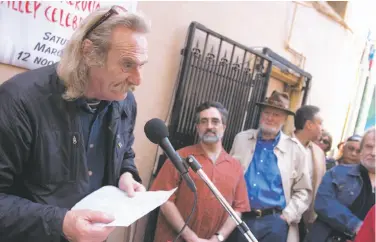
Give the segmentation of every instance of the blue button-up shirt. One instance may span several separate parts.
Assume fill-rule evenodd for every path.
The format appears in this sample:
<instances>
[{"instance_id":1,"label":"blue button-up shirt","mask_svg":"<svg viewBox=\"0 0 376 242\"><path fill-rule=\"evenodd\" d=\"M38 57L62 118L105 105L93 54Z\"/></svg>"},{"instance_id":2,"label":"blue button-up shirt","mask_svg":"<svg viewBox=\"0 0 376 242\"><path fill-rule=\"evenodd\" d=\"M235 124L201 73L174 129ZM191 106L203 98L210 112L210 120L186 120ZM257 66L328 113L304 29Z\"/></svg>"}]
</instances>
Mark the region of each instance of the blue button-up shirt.
<instances>
[{"instance_id":1,"label":"blue button-up shirt","mask_svg":"<svg viewBox=\"0 0 376 242\"><path fill-rule=\"evenodd\" d=\"M283 209L286 205L282 184L282 181L279 169L277 163L277 158L274 152L274 147L278 144L280 137L280 133L276 136L274 140L263 141L261 137L261 133L260 131L257 140L256 147L251 164L249 166L245 174L245 178L247 186L248 196L252 209L257 209L278 208Z\"/></svg>"},{"instance_id":2,"label":"blue button-up shirt","mask_svg":"<svg viewBox=\"0 0 376 242\"><path fill-rule=\"evenodd\" d=\"M107 155L107 149L106 141L107 139L105 130L106 130L108 126L106 117L107 109L108 111L109 102L105 102L103 101L97 106L97 110L92 110L89 106L86 101L81 99L79 101L79 105L81 108L80 117L82 125L83 138L86 146L86 152L88 172L89 174L90 188L92 192L102 187L103 183L104 173L106 165Z\"/></svg>"}]
</instances>

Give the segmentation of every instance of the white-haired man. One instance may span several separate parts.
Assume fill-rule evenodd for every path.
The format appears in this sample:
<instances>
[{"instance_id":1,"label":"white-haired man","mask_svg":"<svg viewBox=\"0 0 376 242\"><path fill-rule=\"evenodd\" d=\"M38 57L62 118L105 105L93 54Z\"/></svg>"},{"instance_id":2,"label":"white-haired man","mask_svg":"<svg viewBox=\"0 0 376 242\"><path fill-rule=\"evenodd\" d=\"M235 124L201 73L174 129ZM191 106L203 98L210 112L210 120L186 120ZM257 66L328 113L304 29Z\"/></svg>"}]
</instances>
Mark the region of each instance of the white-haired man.
<instances>
[{"instance_id":1,"label":"white-haired man","mask_svg":"<svg viewBox=\"0 0 376 242\"><path fill-rule=\"evenodd\" d=\"M251 208L250 212L243 213L243 219L258 240L260 242L299 242L299 237L298 224L303 214L309 206L312 189L306 154L303 147L297 139L289 137L282 132L282 128L287 119L288 115L295 115L289 108L289 98L288 94L274 91L266 102L258 103L262 108L260 120L260 128L257 130L252 129L244 131L236 135L230 154L235 158L239 160L243 167L247 186L248 196ZM231 241L241 242L245 240L241 234L234 233L231 237Z\"/></svg>"},{"instance_id":2,"label":"white-haired man","mask_svg":"<svg viewBox=\"0 0 376 242\"><path fill-rule=\"evenodd\" d=\"M307 237L306 242L345 242L349 240L353 240L361 227L364 220L367 214L375 203L375 189L376 185L375 170L375 166L376 162L375 158L376 148L375 142L376 134L376 129L373 127L365 132L360 142L360 164L345 164L336 166L328 171L323 178L318 190L314 206L316 212L318 216L310 232Z\"/></svg>"},{"instance_id":3,"label":"white-haired man","mask_svg":"<svg viewBox=\"0 0 376 242\"><path fill-rule=\"evenodd\" d=\"M132 149L134 138L133 132L136 115L136 103L131 90L141 82L140 68L147 62L147 43L145 35L149 30L149 25L142 16L127 12L121 7L115 6L110 9L99 10L90 14L75 32L66 46L61 61L57 64L26 72L10 79L0 87L0 216L0 241L104 241L115 228L97 226L93 223L109 223L114 219L100 212L79 210L73 211L68 210L83 197L104 185L115 185L132 196L135 191L144 191L134 160L135 155Z\"/></svg>"}]
</instances>

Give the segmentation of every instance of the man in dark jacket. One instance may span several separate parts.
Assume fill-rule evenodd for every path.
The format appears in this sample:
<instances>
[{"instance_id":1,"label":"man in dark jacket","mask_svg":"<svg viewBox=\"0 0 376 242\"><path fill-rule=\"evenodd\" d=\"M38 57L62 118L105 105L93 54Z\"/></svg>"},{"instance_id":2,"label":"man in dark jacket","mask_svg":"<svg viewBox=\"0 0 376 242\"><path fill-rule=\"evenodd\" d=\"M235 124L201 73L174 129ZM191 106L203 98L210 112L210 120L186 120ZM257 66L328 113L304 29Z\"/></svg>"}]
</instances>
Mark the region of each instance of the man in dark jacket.
<instances>
[{"instance_id":1,"label":"man in dark jacket","mask_svg":"<svg viewBox=\"0 0 376 242\"><path fill-rule=\"evenodd\" d=\"M68 210L87 195L105 185L115 185L133 197L135 191L145 191L134 163L135 154L132 149L134 138L133 132L136 118L136 103L131 90L141 82L140 67L147 61L147 44L145 36L150 26L140 15L128 13L121 13L121 8L115 6L109 10L100 10L90 14L76 31L65 48L61 61L57 64L30 71L17 75L0 86L0 241L4 242L65 241L104 241L115 228L98 226L94 223L108 223L114 220L111 216L94 211L78 210L72 211Z\"/></svg>"},{"instance_id":2,"label":"man in dark jacket","mask_svg":"<svg viewBox=\"0 0 376 242\"><path fill-rule=\"evenodd\" d=\"M375 126L365 133L360 143L360 152L361 164L357 165L339 165L333 168L326 173L318 190L315 203L315 210L318 216L308 237L307 241L312 242L345 242L348 240L352 240L359 230L367 213L375 203L375 188L376 184L375 173L375 152L376 148L375 143L375 137L376 133Z\"/></svg>"}]
</instances>

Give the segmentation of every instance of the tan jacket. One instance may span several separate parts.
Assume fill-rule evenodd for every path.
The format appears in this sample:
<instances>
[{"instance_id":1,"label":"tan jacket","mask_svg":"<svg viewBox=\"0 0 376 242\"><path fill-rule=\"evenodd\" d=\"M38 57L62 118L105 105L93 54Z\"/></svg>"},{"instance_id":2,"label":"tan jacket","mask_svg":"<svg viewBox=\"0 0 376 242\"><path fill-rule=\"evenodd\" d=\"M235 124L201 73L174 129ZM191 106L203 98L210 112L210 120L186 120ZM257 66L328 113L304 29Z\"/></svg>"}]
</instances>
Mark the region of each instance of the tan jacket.
<instances>
[{"instance_id":1,"label":"tan jacket","mask_svg":"<svg viewBox=\"0 0 376 242\"><path fill-rule=\"evenodd\" d=\"M317 191L319 186L326 171L326 160L325 155L321 148L319 146L312 142L311 141L307 148L308 149L310 150L309 155L313 156L312 157L312 170L310 170L312 185L312 197L310 205L308 209L303 215L304 222L308 225L313 223L317 217L317 215L314 210L314 203Z\"/></svg>"},{"instance_id":2,"label":"tan jacket","mask_svg":"<svg viewBox=\"0 0 376 242\"><path fill-rule=\"evenodd\" d=\"M306 153L303 146L295 139L281 133L280 140L275 149L275 154L278 160L278 165L281 175L283 188L286 201L286 207L282 212L287 221L290 226L288 235L287 242L299 242L299 238L298 223L299 223L303 213L308 209L311 201L312 187L308 168L306 160ZM236 135L230 154L235 158L239 160L245 172L247 171L248 167L252 160L257 140L258 130L250 130L244 131Z\"/></svg>"}]
</instances>

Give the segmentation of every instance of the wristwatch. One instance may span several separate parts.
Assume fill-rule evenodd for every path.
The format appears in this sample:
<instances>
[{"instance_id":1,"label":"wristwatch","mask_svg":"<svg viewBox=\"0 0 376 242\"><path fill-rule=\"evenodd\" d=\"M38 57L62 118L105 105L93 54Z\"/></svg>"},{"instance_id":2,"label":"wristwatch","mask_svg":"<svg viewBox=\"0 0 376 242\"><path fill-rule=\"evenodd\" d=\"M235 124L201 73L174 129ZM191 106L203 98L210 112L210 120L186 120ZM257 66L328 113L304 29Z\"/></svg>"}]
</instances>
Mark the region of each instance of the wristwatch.
<instances>
[{"instance_id":1,"label":"wristwatch","mask_svg":"<svg viewBox=\"0 0 376 242\"><path fill-rule=\"evenodd\" d=\"M216 234L215 232L215 234L220 242L226 241L225 240L225 239L223 235L217 232Z\"/></svg>"}]
</instances>

